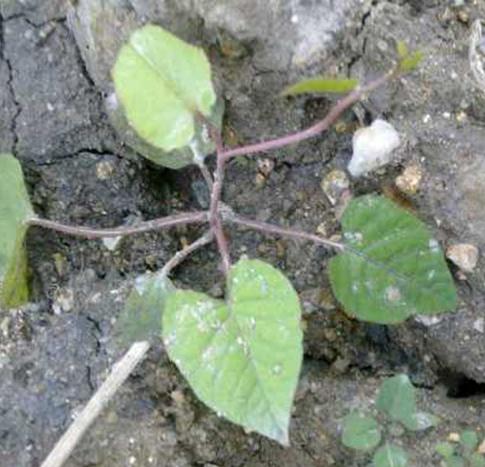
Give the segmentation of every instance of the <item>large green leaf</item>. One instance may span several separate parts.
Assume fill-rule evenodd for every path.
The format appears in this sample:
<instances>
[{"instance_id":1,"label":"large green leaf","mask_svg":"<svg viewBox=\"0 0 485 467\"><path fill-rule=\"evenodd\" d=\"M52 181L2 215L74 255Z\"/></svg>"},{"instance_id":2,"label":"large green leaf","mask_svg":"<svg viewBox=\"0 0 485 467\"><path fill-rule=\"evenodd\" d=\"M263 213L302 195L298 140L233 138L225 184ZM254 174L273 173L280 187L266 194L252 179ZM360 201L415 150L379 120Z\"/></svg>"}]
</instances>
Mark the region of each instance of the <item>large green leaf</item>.
<instances>
[{"instance_id":1,"label":"large green leaf","mask_svg":"<svg viewBox=\"0 0 485 467\"><path fill-rule=\"evenodd\" d=\"M287 87L282 91L282 95L285 96L305 94L311 93L312 94L335 93L346 93L356 88L359 83L357 79L335 78L318 77L316 78L306 79Z\"/></svg>"},{"instance_id":2,"label":"large green leaf","mask_svg":"<svg viewBox=\"0 0 485 467\"><path fill-rule=\"evenodd\" d=\"M437 241L433 239L425 225L411 214L383 197L369 195L357 198L350 202L342 219L343 232L345 243L345 251L331 259L329 267L330 277L333 291L348 313L362 320L386 324L399 322L414 314L432 314L455 309L457 300L455 288L441 249Z\"/></svg>"},{"instance_id":3,"label":"large green leaf","mask_svg":"<svg viewBox=\"0 0 485 467\"><path fill-rule=\"evenodd\" d=\"M113 77L117 95L123 105L129 122L141 137L156 147L168 151L188 146L195 136L195 118L198 114L209 117L217 98L212 85L210 65L203 51L179 39L159 26L147 25L135 31L126 45L122 47L113 70Z\"/></svg>"},{"instance_id":4,"label":"large green leaf","mask_svg":"<svg viewBox=\"0 0 485 467\"><path fill-rule=\"evenodd\" d=\"M374 467L406 467L408 464L408 460L406 452L401 448L391 443L387 443L377 450L373 458L373 463Z\"/></svg>"},{"instance_id":5,"label":"large green leaf","mask_svg":"<svg viewBox=\"0 0 485 467\"><path fill-rule=\"evenodd\" d=\"M27 229L26 221L34 215L25 186L21 167L19 163L11 154L0 154L0 293L0 305L6 308L20 306L28 300L28 273L26 253L24 247L24 240Z\"/></svg>"},{"instance_id":6,"label":"large green leaf","mask_svg":"<svg viewBox=\"0 0 485 467\"><path fill-rule=\"evenodd\" d=\"M359 412L353 412L344 418L342 436L342 443L346 446L353 449L366 451L375 448L379 443L381 439L381 431L377 422L373 417L367 416Z\"/></svg>"},{"instance_id":7,"label":"large green leaf","mask_svg":"<svg viewBox=\"0 0 485 467\"><path fill-rule=\"evenodd\" d=\"M288 280L272 266L258 260L241 259L230 271L227 281L226 301L216 300L203 294L192 291L177 291L168 298L163 319L163 338L169 355L189 382L198 397L221 416L250 430L256 431L283 444L288 444L288 428L292 403L302 361L302 333L300 327L301 312L298 297Z\"/></svg>"},{"instance_id":8,"label":"large green leaf","mask_svg":"<svg viewBox=\"0 0 485 467\"><path fill-rule=\"evenodd\" d=\"M114 330L114 334L118 342L122 345L130 345L134 342L139 341L150 340L155 337L161 337L162 316L168 296L175 291L175 288L170 280L164 274L158 273L148 273L136 278L133 289L128 297L123 310L117 320Z\"/></svg>"}]
</instances>

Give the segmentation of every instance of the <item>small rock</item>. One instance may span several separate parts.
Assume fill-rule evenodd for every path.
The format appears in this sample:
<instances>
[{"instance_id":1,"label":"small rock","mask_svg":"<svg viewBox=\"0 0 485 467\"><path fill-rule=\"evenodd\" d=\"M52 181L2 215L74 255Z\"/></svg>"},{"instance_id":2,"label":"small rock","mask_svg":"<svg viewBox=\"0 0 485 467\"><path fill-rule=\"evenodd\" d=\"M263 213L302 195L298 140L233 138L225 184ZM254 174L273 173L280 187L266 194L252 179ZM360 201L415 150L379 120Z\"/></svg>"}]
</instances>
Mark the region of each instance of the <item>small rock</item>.
<instances>
[{"instance_id":1,"label":"small rock","mask_svg":"<svg viewBox=\"0 0 485 467\"><path fill-rule=\"evenodd\" d=\"M102 240L103 245L110 251L115 251L119 243L123 237L122 236L118 236L116 237L103 237Z\"/></svg>"},{"instance_id":2,"label":"small rock","mask_svg":"<svg viewBox=\"0 0 485 467\"><path fill-rule=\"evenodd\" d=\"M400 139L399 135L393 126L384 120L376 119L369 127L357 130L354 135L353 140L353 153L352 158L348 166L348 170L353 177L359 177L367 173L377 169L387 164L392 161L395 149L399 147L400 143Z\"/></svg>"},{"instance_id":3,"label":"small rock","mask_svg":"<svg viewBox=\"0 0 485 467\"><path fill-rule=\"evenodd\" d=\"M478 453L482 454L483 456L485 453L485 438L480 444L477 449Z\"/></svg>"},{"instance_id":4,"label":"small rock","mask_svg":"<svg viewBox=\"0 0 485 467\"><path fill-rule=\"evenodd\" d=\"M319 224L316 229L316 233L322 236L323 237L327 237L328 234L327 225L325 221Z\"/></svg>"},{"instance_id":5,"label":"small rock","mask_svg":"<svg viewBox=\"0 0 485 467\"><path fill-rule=\"evenodd\" d=\"M453 433L455 432L448 434L448 441L458 443L460 441L460 437L459 433Z\"/></svg>"},{"instance_id":6,"label":"small rock","mask_svg":"<svg viewBox=\"0 0 485 467\"><path fill-rule=\"evenodd\" d=\"M450 246L446 251L446 256L464 272L473 272L477 264L479 252L477 247L471 244L456 244Z\"/></svg>"},{"instance_id":7,"label":"small rock","mask_svg":"<svg viewBox=\"0 0 485 467\"><path fill-rule=\"evenodd\" d=\"M58 289L55 294L54 301L52 307L54 314L59 315L63 312L67 312L71 311L74 305L74 294L73 289L67 288L65 289Z\"/></svg>"},{"instance_id":8,"label":"small rock","mask_svg":"<svg viewBox=\"0 0 485 467\"><path fill-rule=\"evenodd\" d=\"M263 175L267 179L275 167L275 161L271 159L266 158L264 159L258 159L257 166L258 164L258 169L259 173Z\"/></svg>"},{"instance_id":9,"label":"small rock","mask_svg":"<svg viewBox=\"0 0 485 467\"><path fill-rule=\"evenodd\" d=\"M485 320L482 318L480 318L473 322L473 329L481 333L484 333L485 329Z\"/></svg>"},{"instance_id":10,"label":"small rock","mask_svg":"<svg viewBox=\"0 0 485 467\"><path fill-rule=\"evenodd\" d=\"M422 179L422 170L420 166L416 164L414 164L405 168L401 175L396 178L395 183L399 190L403 193L407 195L412 195L416 194L419 189L420 184Z\"/></svg>"},{"instance_id":11,"label":"small rock","mask_svg":"<svg viewBox=\"0 0 485 467\"><path fill-rule=\"evenodd\" d=\"M322 179L321 183L321 187L323 191L329 200L332 205L336 205L342 195L345 191L349 189L350 184L349 180L347 176L343 171L339 170L332 170Z\"/></svg>"},{"instance_id":12,"label":"small rock","mask_svg":"<svg viewBox=\"0 0 485 467\"><path fill-rule=\"evenodd\" d=\"M109 179L112 175L114 171L114 167L112 163L107 161L103 161L96 164L96 175L99 180L105 180Z\"/></svg>"}]
</instances>

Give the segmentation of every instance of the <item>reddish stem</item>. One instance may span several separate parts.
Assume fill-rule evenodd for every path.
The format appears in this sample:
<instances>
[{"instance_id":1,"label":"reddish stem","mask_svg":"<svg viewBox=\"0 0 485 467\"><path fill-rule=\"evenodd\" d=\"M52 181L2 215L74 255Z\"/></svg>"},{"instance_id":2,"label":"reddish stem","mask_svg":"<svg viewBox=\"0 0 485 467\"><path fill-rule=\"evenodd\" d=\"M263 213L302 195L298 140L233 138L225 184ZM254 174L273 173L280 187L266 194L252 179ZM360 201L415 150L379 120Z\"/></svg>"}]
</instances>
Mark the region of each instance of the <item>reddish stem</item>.
<instances>
[{"instance_id":1,"label":"reddish stem","mask_svg":"<svg viewBox=\"0 0 485 467\"><path fill-rule=\"evenodd\" d=\"M308 128L298 132L274 139L258 143L226 150L221 153L223 160L227 160L233 157L243 155L249 155L261 152L265 152L300 142L318 135L333 125L344 111L364 97L367 94L384 84L389 80L396 76L396 70L391 70L390 72L372 81L366 85L358 88L337 102L332 108L323 120Z\"/></svg>"},{"instance_id":2,"label":"reddish stem","mask_svg":"<svg viewBox=\"0 0 485 467\"><path fill-rule=\"evenodd\" d=\"M339 250L339 251L343 251L345 247L342 243L334 241L312 234L297 229L285 228L269 223L248 219L233 213L225 213L224 220L243 226L251 228L262 232L265 234L273 234L285 237L289 237L298 240L309 241Z\"/></svg>"},{"instance_id":3,"label":"reddish stem","mask_svg":"<svg viewBox=\"0 0 485 467\"><path fill-rule=\"evenodd\" d=\"M182 213L166 217L143 222L137 225L131 226L125 226L109 229L98 229L80 226L72 226L45 219L37 218L30 219L27 223L31 226L37 226L57 231L66 234L93 239L124 236L153 231L184 224L203 223L208 221L208 216L206 212L196 212Z\"/></svg>"}]
</instances>

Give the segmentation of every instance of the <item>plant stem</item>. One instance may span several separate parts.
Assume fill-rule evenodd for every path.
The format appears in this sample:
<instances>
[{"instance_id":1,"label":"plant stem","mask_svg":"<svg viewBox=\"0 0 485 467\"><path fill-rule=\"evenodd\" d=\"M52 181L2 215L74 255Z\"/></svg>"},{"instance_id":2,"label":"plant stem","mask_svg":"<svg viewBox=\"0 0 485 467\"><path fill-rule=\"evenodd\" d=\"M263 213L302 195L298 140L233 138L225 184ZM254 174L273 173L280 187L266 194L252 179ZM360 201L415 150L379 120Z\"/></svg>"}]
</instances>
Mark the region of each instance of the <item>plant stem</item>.
<instances>
[{"instance_id":1,"label":"plant stem","mask_svg":"<svg viewBox=\"0 0 485 467\"><path fill-rule=\"evenodd\" d=\"M211 127L211 135L216 145L217 151L217 163L211 195L211 199L209 215L209 220L222 260L222 266L224 274L227 275L231 266L228 242L225 236L220 216L220 202L225 172L225 164L226 160L222 156L223 146L221 136L215 129Z\"/></svg>"},{"instance_id":2,"label":"plant stem","mask_svg":"<svg viewBox=\"0 0 485 467\"><path fill-rule=\"evenodd\" d=\"M176 267L182 262L191 254L203 246L208 244L214 239L214 235L212 229L207 232L201 237L181 250L176 253L163 267L160 272L161 275L168 276L172 270Z\"/></svg>"},{"instance_id":3,"label":"plant stem","mask_svg":"<svg viewBox=\"0 0 485 467\"><path fill-rule=\"evenodd\" d=\"M193 212L183 213L143 222L137 225L131 226L123 226L110 229L98 229L80 226L67 225L57 222L45 219L37 218L33 218L28 221L28 225L33 226L37 226L57 231L65 234L92 239L125 236L159 230L178 225L201 223L208 222L208 216L206 212L201 211Z\"/></svg>"},{"instance_id":4,"label":"plant stem","mask_svg":"<svg viewBox=\"0 0 485 467\"><path fill-rule=\"evenodd\" d=\"M223 219L235 224L251 228L252 229L260 231L266 234L273 234L285 237L289 237L298 240L309 241L328 247L342 251L345 249L344 244L296 229L285 228L269 223L248 219L233 213L226 212Z\"/></svg>"},{"instance_id":5,"label":"plant stem","mask_svg":"<svg viewBox=\"0 0 485 467\"><path fill-rule=\"evenodd\" d=\"M359 87L336 103L325 117L325 118L307 129L278 138L258 143L225 150L220 155L225 161L233 157L243 155L249 155L261 152L265 152L297 143L316 136L325 131L333 125L344 111L360 100L367 94L371 92L397 76L397 71L394 69L370 82L366 85Z\"/></svg>"},{"instance_id":6,"label":"plant stem","mask_svg":"<svg viewBox=\"0 0 485 467\"><path fill-rule=\"evenodd\" d=\"M40 467L61 467L67 459L84 434L117 391L129 376L138 363L144 358L149 349L150 345L147 341L143 341L134 343L123 357L113 366L109 376L92 397L82 411L75 419L66 432L64 433L48 456Z\"/></svg>"}]
</instances>

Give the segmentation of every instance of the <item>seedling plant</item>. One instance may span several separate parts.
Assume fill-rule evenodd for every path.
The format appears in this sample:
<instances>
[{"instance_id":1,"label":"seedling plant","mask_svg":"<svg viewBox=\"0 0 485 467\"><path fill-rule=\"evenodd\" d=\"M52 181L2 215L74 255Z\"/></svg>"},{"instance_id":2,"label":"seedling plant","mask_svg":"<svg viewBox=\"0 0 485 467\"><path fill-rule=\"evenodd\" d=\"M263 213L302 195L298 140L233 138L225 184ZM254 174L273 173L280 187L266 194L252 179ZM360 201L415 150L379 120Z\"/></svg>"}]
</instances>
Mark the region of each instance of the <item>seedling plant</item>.
<instances>
[{"instance_id":1,"label":"seedling plant","mask_svg":"<svg viewBox=\"0 0 485 467\"><path fill-rule=\"evenodd\" d=\"M485 467L485 458L479 451L479 439L477 433L472 430L464 430L459 435L457 442L453 443L447 441L439 443L436 447L436 452L441 456L443 465L447 467Z\"/></svg>"},{"instance_id":2,"label":"seedling plant","mask_svg":"<svg viewBox=\"0 0 485 467\"><path fill-rule=\"evenodd\" d=\"M374 452L372 462L373 467L406 467L408 463L408 455L405 450L393 442L383 439L383 435L387 425L398 424L407 430L418 432L434 426L440 421L436 416L417 410L415 390L407 375L401 374L385 380L381 385L375 405L381 415L387 420L387 424L380 423L376 418L367 413L359 411L353 411L343 419L342 442L346 447L363 452Z\"/></svg>"},{"instance_id":3,"label":"seedling plant","mask_svg":"<svg viewBox=\"0 0 485 467\"><path fill-rule=\"evenodd\" d=\"M398 44L398 60L391 70L370 82L361 84L353 80L320 78L304 81L283 91L287 95L314 92L348 93L333 106L324 119L306 129L278 138L234 148L225 147L221 134L221 108L212 83L210 65L203 51L182 41L157 25L147 25L135 31L120 51L112 72L118 105L127 124L137 139L130 143L142 154L161 165L175 169L196 163L210 191L210 208L206 211L176 213L166 217L109 229L71 226L38 217L31 207L19 163L12 155L5 154L0 157L0 260L1 307L19 307L28 300L28 271L24 241L27 229L35 226L90 239L125 236L183 225L207 225L207 231L197 240L179 252L159 271L138 278L120 320L132 340L146 341L151 334L162 335L168 355L185 377L198 398L226 419L287 445L290 414L303 357L300 303L296 292L282 272L262 260L243 257L234 262L225 230L230 225L252 229L263 233L316 244L336 252L328 267L333 292L349 315L358 319L385 324L398 323L415 314L433 314L455 309L455 289L440 246L420 220L382 196L368 195L352 199L342 218L342 241L336 241L307 232L246 218L222 202L226 165L236 158L250 157L318 137L333 126L345 110L366 97L369 93L415 68L421 58L420 53L408 51L404 44ZM203 293L176 288L169 280L170 272L190 254L214 240L219 251L221 270L226 279L225 300L215 299ZM216 167L213 175L205 164L205 157L215 153Z\"/></svg>"}]
</instances>

